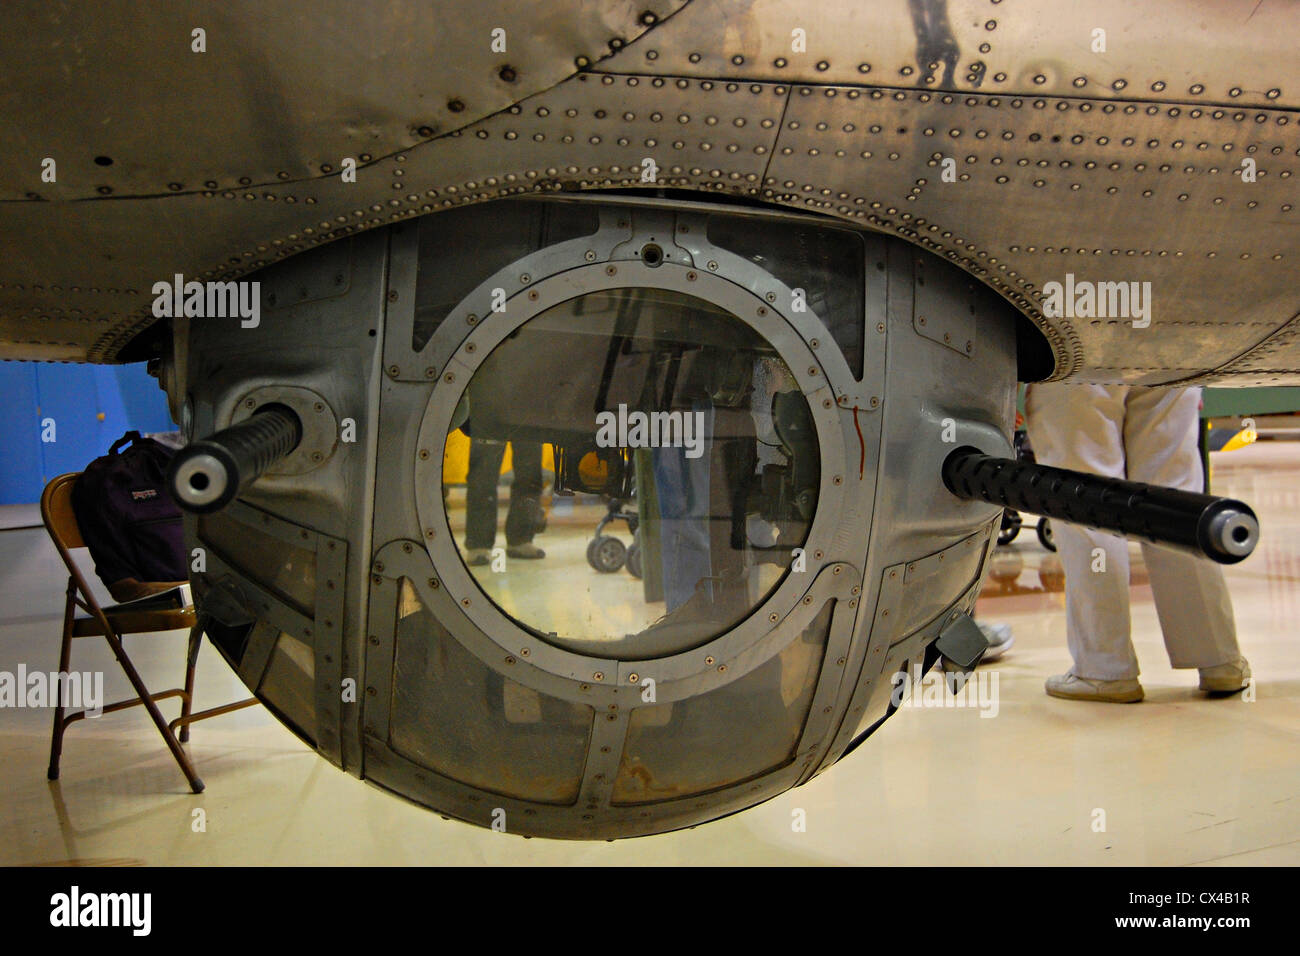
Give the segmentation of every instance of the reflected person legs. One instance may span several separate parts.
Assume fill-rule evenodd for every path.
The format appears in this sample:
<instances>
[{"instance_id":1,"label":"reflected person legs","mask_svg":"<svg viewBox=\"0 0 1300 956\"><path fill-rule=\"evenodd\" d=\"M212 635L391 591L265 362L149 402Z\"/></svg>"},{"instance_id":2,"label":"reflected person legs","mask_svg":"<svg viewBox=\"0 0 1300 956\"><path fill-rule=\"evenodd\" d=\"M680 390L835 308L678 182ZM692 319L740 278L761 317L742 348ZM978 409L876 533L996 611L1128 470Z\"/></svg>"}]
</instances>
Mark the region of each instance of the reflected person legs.
<instances>
[{"instance_id":1,"label":"reflected person legs","mask_svg":"<svg viewBox=\"0 0 1300 956\"><path fill-rule=\"evenodd\" d=\"M508 557L523 559L540 559L545 557L545 552L531 541L542 525L544 516L540 504L542 485L542 447L541 443L511 440L513 479L510 494L510 504L505 526Z\"/></svg>"},{"instance_id":2,"label":"reflected person legs","mask_svg":"<svg viewBox=\"0 0 1300 956\"><path fill-rule=\"evenodd\" d=\"M467 563L472 566L487 565L490 560L490 553L495 541L498 512L498 484L506 447L504 442L471 438L467 479L465 547L467 551Z\"/></svg>"},{"instance_id":3,"label":"reflected person legs","mask_svg":"<svg viewBox=\"0 0 1300 956\"><path fill-rule=\"evenodd\" d=\"M661 550L666 610L670 613L688 602L698 589L711 590L711 568L708 518L710 471L708 459L687 460L684 448L658 448L652 451L653 469L659 507Z\"/></svg>"}]
</instances>

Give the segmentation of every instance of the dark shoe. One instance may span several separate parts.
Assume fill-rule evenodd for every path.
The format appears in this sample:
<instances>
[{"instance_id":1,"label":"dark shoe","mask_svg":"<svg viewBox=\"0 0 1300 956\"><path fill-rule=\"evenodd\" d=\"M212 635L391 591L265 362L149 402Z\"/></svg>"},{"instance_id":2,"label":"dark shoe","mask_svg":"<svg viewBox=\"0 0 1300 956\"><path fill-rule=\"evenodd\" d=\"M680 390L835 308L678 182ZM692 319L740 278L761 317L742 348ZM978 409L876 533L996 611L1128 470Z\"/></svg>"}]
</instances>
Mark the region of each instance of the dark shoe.
<instances>
[{"instance_id":1,"label":"dark shoe","mask_svg":"<svg viewBox=\"0 0 1300 956\"><path fill-rule=\"evenodd\" d=\"M484 566L489 564L491 559L491 553L489 549L469 549L466 563L470 566Z\"/></svg>"},{"instance_id":2,"label":"dark shoe","mask_svg":"<svg viewBox=\"0 0 1300 956\"><path fill-rule=\"evenodd\" d=\"M527 543L508 547L506 552L509 557L528 560L535 559L541 559L545 557L545 551L532 543Z\"/></svg>"}]
</instances>

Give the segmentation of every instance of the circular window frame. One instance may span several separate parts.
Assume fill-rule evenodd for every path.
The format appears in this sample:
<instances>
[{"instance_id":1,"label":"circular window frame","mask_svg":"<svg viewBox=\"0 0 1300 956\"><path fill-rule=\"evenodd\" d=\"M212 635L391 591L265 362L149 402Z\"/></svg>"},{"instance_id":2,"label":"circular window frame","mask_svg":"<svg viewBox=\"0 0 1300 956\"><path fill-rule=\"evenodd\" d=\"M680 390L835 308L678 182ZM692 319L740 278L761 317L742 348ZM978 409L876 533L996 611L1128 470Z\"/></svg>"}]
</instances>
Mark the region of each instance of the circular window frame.
<instances>
[{"instance_id":1,"label":"circular window frame","mask_svg":"<svg viewBox=\"0 0 1300 956\"><path fill-rule=\"evenodd\" d=\"M417 511L427 551L442 584L471 626L499 647L509 662L524 657L528 664L557 677L584 684L616 685L630 671L653 675L659 684L689 680L692 694L732 681L772 657L799 634L794 630L782 633L781 623L795 611L823 568L836 562L836 552L843 552L842 519L847 500L842 488L847 462L842 414L823 365L797 321L751 290L785 286L765 271L751 264L736 279L667 259L652 267L637 259L571 263L557 267L553 248L539 250L508 267L536 277L506 300L506 310L485 315L464 338L447 361L428 400L420 424L414 478ZM554 644L522 626L479 586L454 539L442 498L442 469L445 444L455 412L475 372L499 344L519 328L547 310L582 295L628 288L664 289L700 299L728 312L762 336L789 368L812 413L820 454L818 502L804 542L804 571L786 571L774 589L734 626L691 649L649 658L589 655ZM466 296L465 302L478 301L499 283L494 275ZM538 274L544 258L550 274ZM500 659L484 661L500 671ZM716 263L735 258L718 254Z\"/></svg>"}]
</instances>

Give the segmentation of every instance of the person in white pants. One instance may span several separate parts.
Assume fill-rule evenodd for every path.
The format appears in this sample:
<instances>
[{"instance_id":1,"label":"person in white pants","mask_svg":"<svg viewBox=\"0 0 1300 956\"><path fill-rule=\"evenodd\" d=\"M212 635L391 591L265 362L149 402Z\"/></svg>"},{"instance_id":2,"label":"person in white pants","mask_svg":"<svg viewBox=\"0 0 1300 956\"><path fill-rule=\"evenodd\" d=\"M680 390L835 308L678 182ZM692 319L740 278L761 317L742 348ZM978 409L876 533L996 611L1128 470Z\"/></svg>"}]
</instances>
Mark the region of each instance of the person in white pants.
<instances>
[{"instance_id":1,"label":"person in white pants","mask_svg":"<svg viewBox=\"0 0 1300 956\"><path fill-rule=\"evenodd\" d=\"M1198 492L1203 491L1203 469L1198 446L1200 389L1052 383L1029 385L1026 397L1026 428L1039 464ZM1138 662L1130 637L1130 567L1127 540L1114 535L1066 523L1054 523L1055 537L1065 572L1068 646L1075 665L1068 673L1047 680L1047 694L1069 699L1135 702L1143 699ZM1232 605L1221 568L1211 560L1143 542L1142 549L1167 653L1173 668L1198 668L1201 691L1232 694L1246 688L1251 672L1238 647Z\"/></svg>"}]
</instances>

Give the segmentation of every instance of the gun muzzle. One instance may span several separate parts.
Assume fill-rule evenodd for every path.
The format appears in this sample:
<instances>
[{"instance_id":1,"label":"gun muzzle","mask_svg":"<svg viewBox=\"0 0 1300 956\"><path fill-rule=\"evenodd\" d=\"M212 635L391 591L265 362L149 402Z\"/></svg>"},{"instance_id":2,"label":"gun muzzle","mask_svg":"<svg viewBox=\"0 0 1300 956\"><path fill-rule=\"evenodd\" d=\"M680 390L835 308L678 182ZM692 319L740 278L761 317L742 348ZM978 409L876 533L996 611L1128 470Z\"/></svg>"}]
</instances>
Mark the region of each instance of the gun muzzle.
<instances>
[{"instance_id":1,"label":"gun muzzle","mask_svg":"<svg viewBox=\"0 0 1300 956\"><path fill-rule=\"evenodd\" d=\"M302 439L302 425L297 415L285 405L271 404L258 409L249 419L186 446L173 457L168 473L168 486L173 498L182 509L197 513L209 513L223 508L239 494L241 490L294 450Z\"/></svg>"},{"instance_id":2,"label":"gun muzzle","mask_svg":"<svg viewBox=\"0 0 1300 956\"><path fill-rule=\"evenodd\" d=\"M962 446L950 453L942 466L942 479L949 491L960 498L986 502L1184 550L1224 564L1237 563L1252 553L1259 539L1259 525L1253 510L1241 501L989 456L972 447Z\"/></svg>"}]
</instances>

